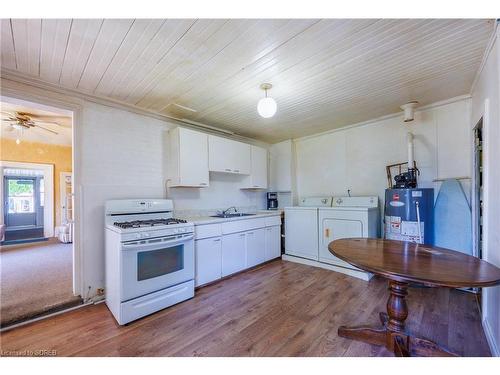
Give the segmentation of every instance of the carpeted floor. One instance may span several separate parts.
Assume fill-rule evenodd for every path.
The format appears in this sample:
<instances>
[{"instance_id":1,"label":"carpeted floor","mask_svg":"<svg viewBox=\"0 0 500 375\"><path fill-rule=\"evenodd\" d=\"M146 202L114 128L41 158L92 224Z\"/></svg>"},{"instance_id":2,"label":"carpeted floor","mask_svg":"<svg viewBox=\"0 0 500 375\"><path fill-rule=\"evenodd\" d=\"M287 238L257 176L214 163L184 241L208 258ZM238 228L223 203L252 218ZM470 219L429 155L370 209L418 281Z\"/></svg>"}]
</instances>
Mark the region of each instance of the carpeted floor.
<instances>
[{"instance_id":1,"label":"carpeted floor","mask_svg":"<svg viewBox=\"0 0 500 375\"><path fill-rule=\"evenodd\" d=\"M49 240L49 242L3 247L0 255L0 326L6 326L81 303L81 298L73 296L72 289L72 244L63 244L55 240Z\"/></svg>"}]
</instances>

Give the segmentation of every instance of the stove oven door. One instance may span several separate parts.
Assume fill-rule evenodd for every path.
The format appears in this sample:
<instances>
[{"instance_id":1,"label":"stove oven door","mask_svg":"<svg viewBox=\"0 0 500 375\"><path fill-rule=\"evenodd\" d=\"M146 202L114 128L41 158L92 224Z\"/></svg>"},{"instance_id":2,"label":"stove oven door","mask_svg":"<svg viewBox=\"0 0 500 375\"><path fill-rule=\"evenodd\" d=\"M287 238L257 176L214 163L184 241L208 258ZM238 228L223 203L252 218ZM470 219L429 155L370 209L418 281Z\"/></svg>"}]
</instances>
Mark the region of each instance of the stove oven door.
<instances>
[{"instance_id":1,"label":"stove oven door","mask_svg":"<svg viewBox=\"0 0 500 375\"><path fill-rule=\"evenodd\" d=\"M122 243L121 300L123 302L190 280L194 278L194 246L193 233L140 241L130 241Z\"/></svg>"}]
</instances>

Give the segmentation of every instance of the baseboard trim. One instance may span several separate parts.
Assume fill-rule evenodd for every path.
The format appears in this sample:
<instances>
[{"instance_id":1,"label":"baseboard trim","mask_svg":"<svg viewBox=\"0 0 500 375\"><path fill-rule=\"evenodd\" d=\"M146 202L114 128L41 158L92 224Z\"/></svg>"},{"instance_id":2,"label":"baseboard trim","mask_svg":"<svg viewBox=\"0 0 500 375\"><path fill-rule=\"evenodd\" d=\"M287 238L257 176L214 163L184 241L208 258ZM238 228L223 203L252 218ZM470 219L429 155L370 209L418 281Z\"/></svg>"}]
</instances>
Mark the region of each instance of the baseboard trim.
<instances>
[{"instance_id":1,"label":"baseboard trim","mask_svg":"<svg viewBox=\"0 0 500 375\"><path fill-rule=\"evenodd\" d=\"M38 321L43 320L59 315L91 305L95 304L93 302L89 302L87 303L79 304L79 305L63 309L55 312L40 316L37 317L29 320L23 321L19 323L0 328L0 333L1 333L17 328L27 325L31 324Z\"/></svg>"},{"instance_id":2,"label":"baseboard trim","mask_svg":"<svg viewBox=\"0 0 500 375\"><path fill-rule=\"evenodd\" d=\"M325 269L345 274L365 281L369 281L373 276L373 274L362 271L359 271L342 267L332 265L316 261L298 257L285 254L281 256L283 260L302 264L311 266Z\"/></svg>"},{"instance_id":3,"label":"baseboard trim","mask_svg":"<svg viewBox=\"0 0 500 375\"><path fill-rule=\"evenodd\" d=\"M500 351L498 346L496 342L490 325L489 324L487 319L483 317L482 322L482 324L488 344L489 345L492 356L496 357L500 357Z\"/></svg>"}]
</instances>

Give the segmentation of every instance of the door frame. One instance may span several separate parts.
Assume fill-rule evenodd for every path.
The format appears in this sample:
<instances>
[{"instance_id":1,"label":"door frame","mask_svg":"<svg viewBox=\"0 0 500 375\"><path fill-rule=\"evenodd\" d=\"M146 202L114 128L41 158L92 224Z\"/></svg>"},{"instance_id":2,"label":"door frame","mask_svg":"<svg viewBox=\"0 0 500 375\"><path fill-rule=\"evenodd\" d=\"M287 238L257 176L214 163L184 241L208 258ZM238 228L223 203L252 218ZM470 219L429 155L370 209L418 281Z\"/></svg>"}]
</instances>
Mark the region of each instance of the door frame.
<instances>
[{"instance_id":1,"label":"door frame","mask_svg":"<svg viewBox=\"0 0 500 375\"><path fill-rule=\"evenodd\" d=\"M476 118L472 119L471 129L474 129L482 119L482 154L483 158L482 162L483 170L483 227L482 258L487 261L489 259L488 255L488 237L489 227L488 223L489 199L489 172L488 174L490 160L488 156L489 146L488 141L490 125L490 120L489 116L490 110L490 98L485 98L483 104L483 110L478 113ZM471 199L473 230L473 250L476 257L480 250L477 248L478 236L477 229L475 224L478 220L477 214L478 212L475 200ZM487 295L490 291L490 288L483 288L481 301L482 307L482 315L483 322L488 319L487 315L488 307L488 300ZM475 164L475 155L472 158L472 175L471 198L475 197L477 193L477 184L475 171L477 166ZM473 151L472 155L474 155L475 148L474 143L475 138L472 136L471 146Z\"/></svg>"},{"instance_id":2,"label":"door frame","mask_svg":"<svg viewBox=\"0 0 500 375\"><path fill-rule=\"evenodd\" d=\"M44 203L44 237L54 237L54 167L52 164L33 163L22 162L6 161L0 160L0 174L1 172L0 190L4 191L4 168L27 169L31 169L42 170L44 175L45 202ZM4 214L3 203L0 209L1 220L3 221Z\"/></svg>"},{"instance_id":3,"label":"door frame","mask_svg":"<svg viewBox=\"0 0 500 375\"><path fill-rule=\"evenodd\" d=\"M9 102L33 105L49 110L53 109L63 110L72 114L72 162L74 205L73 210L74 229L73 236L73 293L83 297L88 293L88 289L85 285L84 256L83 251L83 241L82 237L83 229L83 221L81 216L82 208L82 189L80 169L81 163L81 146L79 141L82 130L83 106L84 101L43 89L27 84L16 82L9 82L11 85L3 85L0 100Z\"/></svg>"},{"instance_id":4,"label":"door frame","mask_svg":"<svg viewBox=\"0 0 500 375\"><path fill-rule=\"evenodd\" d=\"M65 183L66 177L71 177L72 182L71 185L71 196L73 196L73 181L72 172L68 172L62 171L64 172L60 172L60 180L59 178L60 185L59 189L60 195L59 200L60 198L60 207L59 207L61 211L61 224L63 224L63 219L65 215L64 212L65 205L66 203L63 198L65 197L65 196L64 192L66 187Z\"/></svg>"},{"instance_id":5,"label":"door frame","mask_svg":"<svg viewBox=\"0 0 500 375\"><path fill-rule=\"evenodd\" d=\"M483 152L483 236L482 253L483 259L488 260L488 254L488 193L489 195L488 186L488 170L489 166L488 153L488 139L490 123L489 114L490 106L490 102L489 98L486 98L483 103L483 110L478 113L476 118L472 119L471 131L472 133L471 147L472 151L472 171L471 198L477 194L477 184L475 170L476 170L475 159L474 130L481 120L482 118ZM471 199L472 217L472 236L474 256L478 256L479 250L477 244L478 237L477 228L475 224L478 220L476 203L474 199Z\"/></svg>"},{"instance_id":6,"label":"door frame","mask_svg":"<svg viewBox=\"0 0 500 375\"><path fill-rule=\"evenodd\" d=\"M475 129L481 129L482 135L482 148L483 146L482 154L482 158L481 162L484 163L485 154L484 149L484 117L481 116L473 128L473 156L472 160L473 164L472 176L471 197L472 218L473 228L472 234L473 242L473 255L477 257L485 254L480 254L480 252L484 247L479 248L479 219L480 207L478 207L479 200L478 198L480 194L479 189L479 183L477 174L479 161L477 157L476 149L477 147L475 143L476 139L475 134ZM483 172L483 194L484 192L484 171ZM484 217L484 211L483 213L483 219Z\"/></svg>"}]
</instances>

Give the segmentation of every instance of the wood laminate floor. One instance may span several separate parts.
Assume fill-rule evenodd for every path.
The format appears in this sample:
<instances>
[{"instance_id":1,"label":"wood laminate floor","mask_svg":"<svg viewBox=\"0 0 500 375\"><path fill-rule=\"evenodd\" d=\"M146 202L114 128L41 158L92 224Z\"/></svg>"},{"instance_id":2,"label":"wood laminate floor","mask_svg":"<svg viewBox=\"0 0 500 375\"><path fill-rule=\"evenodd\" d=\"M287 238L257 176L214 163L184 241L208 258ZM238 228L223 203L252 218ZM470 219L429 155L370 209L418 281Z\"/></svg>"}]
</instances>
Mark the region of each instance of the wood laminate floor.
<instances>
[{"instance_id":1,"label":"wood laminate floor","mask_svg":"<svg viewBox=\"0 0 500 375\"><path fill-rule=\"evenodd\" d=\"M35 350L55 350L58 356L392 356L383 348L342 338L337 335L338 326L344 324L378 323L378 311L384 311L387 298L386 281L376 278L368 282L326 270L284 261L277 260L198 290L194 298L122 327L118 326L104 304L90 306L2 333L1 349L4 356L16 351ZM437 341L464 356L489 356L490 352L482 328L478 309L473 295L455 290L422 288L410 288L408 298L409 308L408 327L422 336Z\"/></svg>"}]
</instances>

